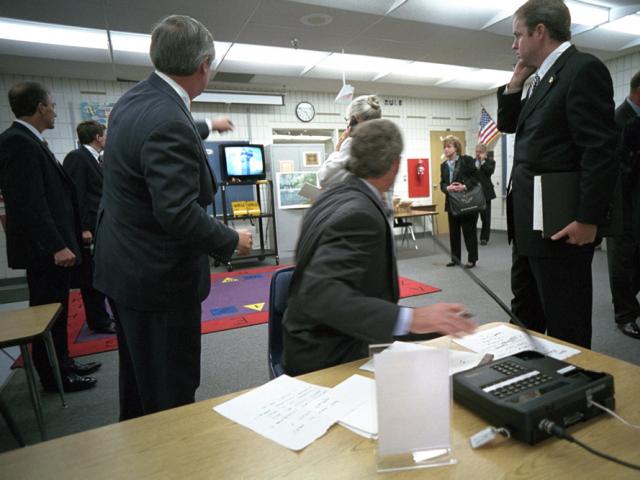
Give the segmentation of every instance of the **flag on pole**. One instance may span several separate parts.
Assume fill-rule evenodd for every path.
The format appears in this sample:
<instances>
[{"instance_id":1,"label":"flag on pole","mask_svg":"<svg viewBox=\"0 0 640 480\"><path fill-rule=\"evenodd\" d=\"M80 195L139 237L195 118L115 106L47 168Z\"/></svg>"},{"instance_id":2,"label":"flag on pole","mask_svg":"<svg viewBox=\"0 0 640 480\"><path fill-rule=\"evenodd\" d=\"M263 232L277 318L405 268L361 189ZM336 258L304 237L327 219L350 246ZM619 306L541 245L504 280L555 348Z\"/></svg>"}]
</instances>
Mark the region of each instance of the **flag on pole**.
<instances>
[{"instance_id":1,"label":"flag on pole","mask_svg":"<svg viewBox=\"0 0 640 480\"><path fill-rule=\"evenodd\" d=\"M481 115L479 125L479 143L484 143L482 144L488 145L500 136L500 132L499 132L496 124L483 106L481 110Z\"/></svg>"}]
</instances>

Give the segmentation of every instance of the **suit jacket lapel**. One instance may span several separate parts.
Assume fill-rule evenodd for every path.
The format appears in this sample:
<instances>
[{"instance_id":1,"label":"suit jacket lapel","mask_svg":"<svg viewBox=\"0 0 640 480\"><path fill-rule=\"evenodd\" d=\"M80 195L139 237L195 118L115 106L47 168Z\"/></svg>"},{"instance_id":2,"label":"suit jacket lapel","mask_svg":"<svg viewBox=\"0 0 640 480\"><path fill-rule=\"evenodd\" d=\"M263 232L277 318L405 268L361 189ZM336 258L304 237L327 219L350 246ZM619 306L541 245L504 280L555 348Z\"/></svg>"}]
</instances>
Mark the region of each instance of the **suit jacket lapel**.
<instances>
[{"instance_id":1,"label":"suit jacket lapel","mask_svg":"<svg viewBox=\"0 0 640 480\"><path fill-rule=\"evenodd\" d=\"M533 91L530 97L525 102L518 120L518 129L525 119L534 111L536 106L540 103L557 83L560 78L560 72L566 63L567 60L577 51L575 46L571 46L564 52L560 56L541 80L537 87Z\"/></svg>"},{"instance_id":2,"label":"suit jacket lapel","mask_svg":"<svg viewBox=\"0 0 640 480\"><path fill-rule=\"evenodd\" d=\"M103 175L102 169L93 155L85 146L81 146L82 149L92 169L101 177L102 179Z\"/></svg>"}]
</instances>

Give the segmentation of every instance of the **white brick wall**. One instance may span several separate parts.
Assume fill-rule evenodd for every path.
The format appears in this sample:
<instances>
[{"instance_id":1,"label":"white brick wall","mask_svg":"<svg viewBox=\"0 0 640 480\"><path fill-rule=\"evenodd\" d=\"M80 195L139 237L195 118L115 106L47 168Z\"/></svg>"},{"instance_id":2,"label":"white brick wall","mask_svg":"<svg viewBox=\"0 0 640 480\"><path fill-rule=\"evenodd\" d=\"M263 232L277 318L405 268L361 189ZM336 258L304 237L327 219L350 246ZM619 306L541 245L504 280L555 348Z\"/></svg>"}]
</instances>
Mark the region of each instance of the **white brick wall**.
<instances>
[{"instance_id":1,"label":"white brick wall","mask_svg":"<svg viewBox=\"0 0 640 480\"><path fill-rule=\"evenodd\" d=\"M334 104L334 94L315 92L287 91L285 98L285 107L259 106L230 106L198 103L193 105L194 118L202 118L229 115L237 126L235 131L222 137L228 139L247 139L253 142L271 144L272 127L343 128L345 106ZM403 129L406 157L430 157L430 130L465 130L467 140L467 153L473 155L481 106L482 104L495 120L497 116L497 101L494 93L468 101L402 97L403 106L383 106L383 114L398 124ZM58 116L55 129L43 132L59 162L75 145L75 126L80 120L80 103L86 101L104 103L115 102L133 83L45 77L27 77L20 75L0 74L0 131L4 131L14 119L8 105L7 92L11 85L23 80L39 81L50 88L57 104ZM607 61L614 82L616 106L626 97L630 77L640 69L640 52ZM316 107L316 117L311 123L303 124L297 120L294 114L295 105L302 100L310 101ZM506 229L506 214L502 200L498 198L492 205L492 228ZM5 239L3 233L0 237L0 278L22 276L22 272L11 271L6 264ZM502 157L498 143L495 147L497 167L493 178L499 198L502 190ZM397 186L396 195L407 196L406 184L403 189ZM432 168L438 168L439 159L432 159Z\"/></svg>"}]
</instances>

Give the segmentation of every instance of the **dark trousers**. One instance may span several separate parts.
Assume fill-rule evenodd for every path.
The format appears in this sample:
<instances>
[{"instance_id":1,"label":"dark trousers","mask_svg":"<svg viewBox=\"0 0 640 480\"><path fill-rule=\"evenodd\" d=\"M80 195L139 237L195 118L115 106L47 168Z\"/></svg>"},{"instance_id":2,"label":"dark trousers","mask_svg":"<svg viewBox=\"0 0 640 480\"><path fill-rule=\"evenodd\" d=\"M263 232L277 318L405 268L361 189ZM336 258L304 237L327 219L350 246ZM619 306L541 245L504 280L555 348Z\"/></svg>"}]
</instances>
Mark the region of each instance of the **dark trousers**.
<instances>
[{"instance_id":1,"label":"dark trousers","mask_svg":"<svg viewBox=\"0 0 640 480\"><path fill-rule=\"evenodd\" d=\"M480 235L480 239L488 242L490 237L491 219L491 200L486 200L485 210L480 212L481 230Z\"/></svg>"},{"instance_id":2,"label":"dark trousers","mask_svg":"<svg viewBox=\"0 0 640 480\"><path fill-rule=\"evenodd\" d=\"M93 258L89 250L85 248L83 250L83 262L80 268L80 288L84 306L87 326L92 330L96 330L109 325L111 321L106 309L105 298L104 294L93 288Z\"/></svg>"},{"instance_id":3,"label":"dark trousers","mask_svg":"<svg viewBox=\"0 0 640 480\"><path fill-rule=\"evenodd\" d=\"M450 248L452 256L452 261L462 262L461 255L461 230L468 253L468 262L472 263L478 261L478 243L476 231L476 227L478 219L478 213L474 214L454 217L449 211L448 213L450 244Z\"/></svg>"},{"instance_id":4,"label":"dark trousers","mask_svg":"<svg viewBox=\"0 0 640 480\"><path fill-rule=\"evenodd\" d=\"M593 249L575 255L556 258L548 258L519 256L514 247L511 274L511 284L513 295L511 306L513 312L528 328L590 349L592 329L592 285L591 264L593 257Z\"/></svg>"},{"instance_id":5,"label":"dark trousers","mask_svg":"<svg viewBox=\"0 0 640 480\"><path fill-rule=\"evenodd\" d=\"M616 323L623 324L633 321L640 316L640 306L637 296L640 291L640 245L634 239L630 221L625 221L624 232L621 236L606 238L610 286L614 310L614 316Z\"/></svg>"},{"instance_id":6,"label":"dark trousers","mask_svg":"<svg viewBox=\"0 0 640 480\"><path fill-rule=\"evenodd\" d=\"M68 317L68 299L71 275L71 269L56 266L52 264L47 266L27 267L26 273L29 290L29 305L34 306L55 303L62 303L62 309L57 319L51 329L54 344L60 368L64 371L66 366L71 362L68 352L68 335L67 331ZM45 345L42 339L33 342L32 354L35 367L39 375L42 384L48 386L55 386L55 378L50 364Z\"/></svg>"},{"instance_id":7,"label":"dark trousers","mask_svg":"<svg viewBox=\"0 0 640 480\"><path fill-rule=\"evenodd\" d=\"M201 338L200 329L201 309L199 303L189 309L166 312L150 312L140 311L126 307L110 299L115 319L119 348L119 372L120 420L125 420L195 402L195 392L200 383L200 368Z\"/></svg>"}]
</instances>

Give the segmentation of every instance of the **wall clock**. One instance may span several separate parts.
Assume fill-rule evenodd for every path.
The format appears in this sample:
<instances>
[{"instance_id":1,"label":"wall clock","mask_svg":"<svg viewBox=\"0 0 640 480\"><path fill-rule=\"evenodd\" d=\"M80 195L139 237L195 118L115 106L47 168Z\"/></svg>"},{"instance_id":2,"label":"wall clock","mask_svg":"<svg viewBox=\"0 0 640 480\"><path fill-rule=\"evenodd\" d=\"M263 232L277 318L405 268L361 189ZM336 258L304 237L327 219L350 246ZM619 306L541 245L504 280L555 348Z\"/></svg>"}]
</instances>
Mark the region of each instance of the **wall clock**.
<instances>
[{"instance_id":1,"label":"wall clock","mask_svg":"<svg viewBox=\"0 0 640 480\"><path fill-rule=\"evenodd\" d=\"M298 103L295 110L295 113L298 119L303 122L310 122L315 116L315 108L311 103L306 101L301 101L303 102Z\"/></svg>"}]
</instances>

